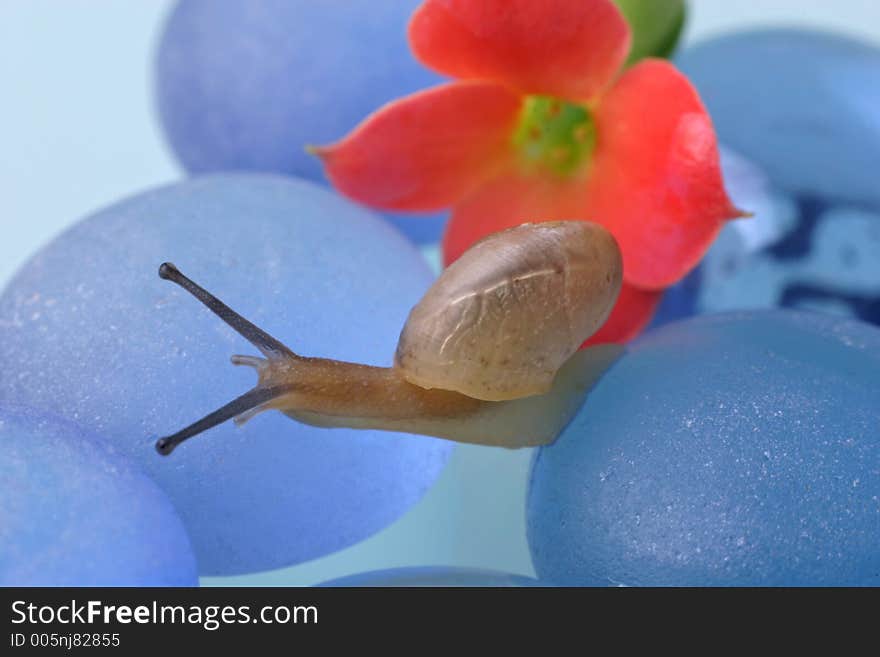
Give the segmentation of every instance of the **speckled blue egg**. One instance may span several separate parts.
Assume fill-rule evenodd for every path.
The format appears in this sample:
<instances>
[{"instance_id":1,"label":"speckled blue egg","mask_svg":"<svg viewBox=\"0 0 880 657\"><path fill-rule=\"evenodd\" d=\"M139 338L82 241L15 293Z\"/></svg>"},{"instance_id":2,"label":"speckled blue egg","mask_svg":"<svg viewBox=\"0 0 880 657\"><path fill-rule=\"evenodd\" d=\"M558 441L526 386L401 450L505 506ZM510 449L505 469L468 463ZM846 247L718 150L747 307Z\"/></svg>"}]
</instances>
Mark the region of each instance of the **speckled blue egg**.
<instances>
[{"instance_id":1,"label":"speckled blue egg","mask_svg":"<svg viewBox=\"0 0 880 657\"><path fill-rule=\"evenodd\" d=\"M166 495L133 464L78 426L30 409L0 405L0 480L3 492L0 507L0 586L196 586L198 581L195 557L181 521Z\"/></svg>"},{"instance_id":2,"label":"speckled blue egg","mask_svg":"<svg viewBox=\"0 0 880 657\"><path fill-rule=\"evenodd\" d=\"M390 366L400 330L409 312L433 280L421 254L384 221L311 183L267 175L230 174L198 178L132 197L80 221L43 249L16 275L0 298L0 400L31 405L66 417L99 434L144 469L168 494L188 528L203 574L244 573L298 563L348 546L387 526L419 500L445 464L452 445L447 441L381 432L309 428L273 411L258 416L239 429L229 422L189 442L166 458L155 453L154 440L186 425L254 386L254 371L229 365L230 354L255 354L255 349L181 289L157 277L158 264L168 259L244 315L301 354Z\"/></svg>"},{"instance_id":3,"label":"speckled blue egg","mask_svg":"<svg viewBox=\"0 0 880 657\"><path fill-rule=\"evenodd\" d=\"M165 25L157 53L155 83L158 109L168 141L184 167L194 173L241 169L292 174L315 181L325 181L319 160L305 151L305 145L332 143L345 135L370 113L397 98L439 83L442 79L414 60L406 39L407 22L420 0L223 0L182 0L175 5ZM437 241L445 221L445 214L426 217L391 217L398 227L418 241Z\"/></svg>"},{"instance_id":4,"label":"speckled blue egg","mask_svg":"<svg viewBox=\"0 0 880 657\"><path fill-rule=\"evenodd\" d=\"M683 51L676 59L678 65L696 86L710 113L721 140L765 168L774 183L791 192L847 201L880 203L880 187L877 183L877 164L880 160L880 49L848 37L800 29L775 29L738 32L712 39Z\"/></svg>"},{"instance_id":5,"label":"speckled blue egg","mask_svg":"<svg viewBox=\"0 0 880 657\"><path fill-rule=\"evenodd\" d=\"M318 585L324 587L493 587L495 588L540 586L539 582L533 578L494 571L481 569L437 566L438 567L409 567L366 572L335 579Z\"/></svg>"},{"instance_id":6,"label":"speckled blue egg","mask_svg":"<svg viewBox=\"0 0 880 657\"><path fill-rule=\"evenodd\" d=\"M533 462L527 505L529 543L538 578L569 585L783 586L880 585L880 365L880 330L863 322L804 312L778 310L707 315L672 324L644 335L598 382L579 413L555 444L538 450Z\"/></svg>"}]
</instances>

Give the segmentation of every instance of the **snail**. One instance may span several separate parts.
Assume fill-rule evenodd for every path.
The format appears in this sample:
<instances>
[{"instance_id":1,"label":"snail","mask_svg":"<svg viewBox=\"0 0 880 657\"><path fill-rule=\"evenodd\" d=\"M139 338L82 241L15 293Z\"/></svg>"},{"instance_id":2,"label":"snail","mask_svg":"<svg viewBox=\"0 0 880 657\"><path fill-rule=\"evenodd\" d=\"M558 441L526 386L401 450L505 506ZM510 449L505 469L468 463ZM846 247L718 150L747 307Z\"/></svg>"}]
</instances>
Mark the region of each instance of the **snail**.
<instances>
[{"instance_id":1,"label":"snail","mask_svg":"<svg viewBox=\"0 0 880 657\"><path fill-rule=\"evenodd\" d=\"M263 353L263 357L234 355L231 363L255 368L259 381L253 389L177 433L157 440L156 449L165 456L186 439L233 418L238 425L264 410L277 409L296 420L313 426L380 429L433 436L457 441L515 448L551 443L580 406L588 389L622 350L614 344L578 349L604 323L618 296L622 281L622 258L615 239L600 225L582 221L557 221L521 225L490 235L474 245L442 273L412 310L400 335L392 368L301 356L232 310L169 263L161 264L159 276L184 288Z\"/></svg>"}]
</instances>

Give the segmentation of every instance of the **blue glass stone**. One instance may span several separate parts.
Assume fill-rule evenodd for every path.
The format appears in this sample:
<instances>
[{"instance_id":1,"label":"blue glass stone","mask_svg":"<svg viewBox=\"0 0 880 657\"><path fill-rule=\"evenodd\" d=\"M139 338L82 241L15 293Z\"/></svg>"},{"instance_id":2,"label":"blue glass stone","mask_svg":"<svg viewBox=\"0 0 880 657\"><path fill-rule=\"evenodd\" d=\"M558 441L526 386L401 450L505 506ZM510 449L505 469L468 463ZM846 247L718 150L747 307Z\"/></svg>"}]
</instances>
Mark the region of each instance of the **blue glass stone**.
<instances>
[{"instance_id":1,"label":"blue glass stone","mask_svg":"<svg viewBox=\"0 0 880 657\"><path fill-rule=\"evenodd\" d=\"M22 407L0 406L0 480L3 490L0 508L0 586L198 586L195 558L184 527L168 498L156 485L128 461L76 425Z\"/></svg>"},{"instance_id":2,"label":"blue glass stone","mask_svg":"<svg viewBox=\"0 0 880 657\"><path fill-rule=\"evenodd\" d=\"M679 322L645 334L601 379L572 423L554 444L539 450L534 458L527 504L528 540L539 579L567 585L744 585L749 586L880 585L880 330L863 322L804 312L778 310L707 315Z\"/></svg>"},{"instance_id":3,"label":"blue glass stone","mask_svg":"<svg viewBox=\"0 0 880 657\"><path fill-rule=\"evenodd\" d=\"M250 170L291 174L319 182L325 181L319 160L305 151L305 146L335 143L369 114L394 99L440 83L442 79L417 62L409 50L406 35L407 22L420 0L223 0L181 0L169 15L159 44L156 63L156 91L159 113L170 145L185 168L194 174L224 170ZM437 241L445 221L445 213L419 217L390 215L395 224L413 239L422 242Z\"/></svg>"},{"instance_id":4,"label":"blue glass stone","mask_svg":"<svg viewBox=\"0 0 880 657\"><path fill-rule=\"evenodd\" d=\"M387 526L418 501L445 465L453 444L442 440L374 431L328 430L301 425L276 412L264 412L239 429L227 422L162 458L154 449L155 438L180 429L249 389L255 383L252 369L231 367L230 354L255 354L255 349L185 292L156 276L159 263L169 260L244 315L301 354L390 366L401 326L434 278L418 251L383 220L314 184L266 174L229 174L197 178L132 197L80 221L42 250L18 273L0 298L0 400L31 405L64 416L99 434L143 468L170 496L191 535L202 574L246 573L297 563L344 548Z\"/></svg>"},{"instance_id":5,"label":"blue glass stone","mask_svg":"<svg viewBox=\"0 0 880 657\"><path fill-rule=\"evenodd\" d=\"M452 567L407 567L361 573L332 580L318 585L324 587L493 587L497 588L512 587L525 587L540 586L539 582L532 578L489 570Z\"/></svg>"},{"instance_id":6,"label":"blue glass stone","mask_svg":"<svg viewBox=\"0 0 880 657\"><path fill-rule=\"evenodd\" d=\"M696 86L711 115L721 141L757 163L767 172L773 182L787 192L855 202L880 204L880 187L877 183L877 165L880 160L880 48L844 36L801 29L772 29L738 32L715 38L683 51L676 58L677 64Z\"/></svg>"}]
</instances>

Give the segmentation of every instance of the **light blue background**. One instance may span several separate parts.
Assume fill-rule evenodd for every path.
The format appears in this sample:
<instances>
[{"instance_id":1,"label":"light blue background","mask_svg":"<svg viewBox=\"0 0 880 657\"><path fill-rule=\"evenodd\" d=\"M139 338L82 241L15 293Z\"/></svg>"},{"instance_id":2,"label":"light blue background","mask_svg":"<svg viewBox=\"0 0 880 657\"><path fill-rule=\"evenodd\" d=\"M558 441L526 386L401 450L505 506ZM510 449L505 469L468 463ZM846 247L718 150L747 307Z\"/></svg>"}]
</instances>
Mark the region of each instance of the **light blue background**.
<instances>
[{"instance_id":1,"label":"light blue background","mask_svg":"<svg viewBox=\"0 0 880 657\"><path fill-rule=\"evenodd\" d=\"M163 18L171 2L154 0L0 0L0 78L3 94L0 104L0 285L4 284L30 254L75 220L124 196L180 178L181 172L164 143L152 106L151 81L153 51ZM460 446L438 483L413 510L389 528L357 546L301 566L244 577L204 579L205 584L305 585L361 571L412 565L450 565L480 567L533 576L525 538L524 493L530 452ZM874 0L765 0L748 3L731 3L727 0L692 0L686 43L736 28L763 25L805 25L840 30L880 44L880 4Z\"/></svg>"}]
</instances>

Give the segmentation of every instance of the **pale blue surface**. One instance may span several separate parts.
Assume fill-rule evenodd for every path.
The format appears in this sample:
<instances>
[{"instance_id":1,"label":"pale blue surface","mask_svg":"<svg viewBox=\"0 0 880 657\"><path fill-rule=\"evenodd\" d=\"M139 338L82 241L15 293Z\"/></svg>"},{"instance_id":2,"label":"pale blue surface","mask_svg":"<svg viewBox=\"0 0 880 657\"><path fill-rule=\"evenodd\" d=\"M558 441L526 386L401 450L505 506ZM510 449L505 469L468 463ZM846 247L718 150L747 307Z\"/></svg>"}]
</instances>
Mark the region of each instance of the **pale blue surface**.
<instances>
[{"instance_id":1,"label":"pale blue surface","mask_svg":"<svg viewBox=\"0 0 880 657\"><path fill-rule=\"evenodd\" d=\"M698 317L657 329L634 344L590 393L584 407L555 444L538 451L533 465L528 502L528 536L538 578L562 584L605 585L880 585L880 329L858 321L791 311L763 311Z\"/></svg>"},{"instance_id":2,"label":"pale blue surface","mask_svg":"<svg viewBox=\"0 0 880 657\"><path fill-rule=\"evenodd\" d=\"M192 173L240 169L297 175L319 182L325 181L319 159L305 152L306 145L330 144L342 138L368 115L392 100L437 84L442 80L415 60L408 47L405 30L411 13L421 3L417 0L263 0L181 0L169 16L156 56L156 94L159 111L170 143L183 165ZM436 240L444 223L438 216L394 220L410 236L421 241Z\"/></svg>"},{"instance_id":3,"label":"pale blue surface","mask_svg":"<svg viewBox=\"0 0 880 657\"><path fill-rule=\"evenodd\" d=\"M849 201L880 203L877 169L880 158L880 49L849 37L809 30L779 29L737 33L717 38L679 52L675 62L694 83L710 113L721 141L764 167L773 182L789 192Z\"/></svg>"},{"instance_id":4,"label":"pale blue surface","mask_svg":"<svg viewBox=\"0 0 880 657\"><path fill-rule=\"evenodd\" d=\"M25 408L0 406L0 480L2 487L0 521L0 586L196 586L198 582L195 559L183 526L169 500L156 485L129 462L77 426Z\"/></svg>"},{"instance_id":5,"label":"pale blue surface","mask_svg":"<svg viewBox=\"0 0 880 657\"><path fill-rule=\"evenodd\" d=\"M136 196L79 222L35 256L12 281L0 299L0 400L26 403L53 411L97 432L141 465L171 495L191 535L203 574L243 573L298 563L348 546L389 525L420 498L446 464L452 442L370 431L322 430L299 424L273 411L259 416L240 429L228 423L185 444L167 458L155 454L154 439L181 428L253 386L253 371L229 366L231 353L256 353L252 347L186 293L156 276L158 264L168 259L300 354L390 366L400 328L433 277L417 250L380 219L313 184L269 175L210 176Z\"/></svg>"},{"instance_id":6,"label":"pale blue surface","mask_svg":"<svg viewBox=\"0 0 880 657\"><path fill-rule=\"evenodd\" d=\"M499 588L540 586L539 582L534 579L495 571L437 566L427 567L402 568L356 574L326 582L320 585L324 587L490 587Z\"/></svg>"}]
</instances>

